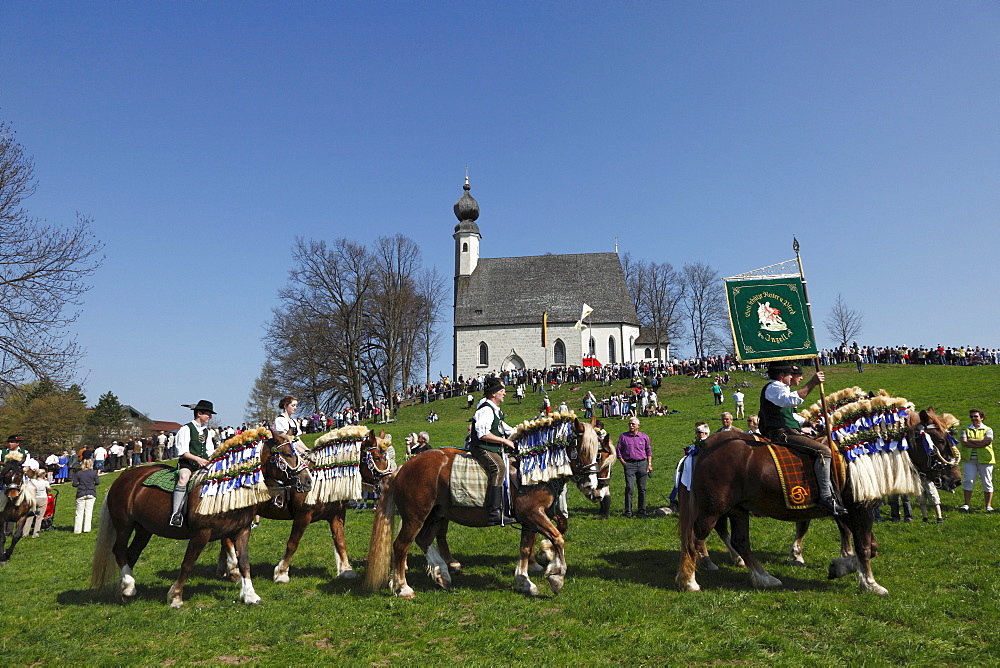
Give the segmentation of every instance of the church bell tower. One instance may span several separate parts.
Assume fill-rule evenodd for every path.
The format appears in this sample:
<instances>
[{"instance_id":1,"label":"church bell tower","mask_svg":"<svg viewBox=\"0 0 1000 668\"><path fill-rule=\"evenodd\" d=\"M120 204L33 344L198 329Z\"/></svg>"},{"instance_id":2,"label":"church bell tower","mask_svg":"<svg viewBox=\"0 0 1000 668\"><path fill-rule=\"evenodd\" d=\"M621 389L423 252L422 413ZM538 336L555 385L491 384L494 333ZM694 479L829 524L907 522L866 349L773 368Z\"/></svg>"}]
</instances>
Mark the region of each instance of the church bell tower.
<instances>
[{"instance_id":1,"label":"church bell tower","mask_svg":"<svg viewBox=\"0 0 1000 668\"><path fill-rule=\"evenodd\" d=\"M468 174L463 187L464 194L453 206L454 213L459 222L455 227L453 237L455 241L455 269L454 308L456 317L461 302L468 289L470 278L478 263L481 235L476 221L480 213L478 203L471 195ZM453 380L458 378L458 338L456 325L454 335ZM452 321L457 324L457 317Z\"/></svg>"}]
</instances>

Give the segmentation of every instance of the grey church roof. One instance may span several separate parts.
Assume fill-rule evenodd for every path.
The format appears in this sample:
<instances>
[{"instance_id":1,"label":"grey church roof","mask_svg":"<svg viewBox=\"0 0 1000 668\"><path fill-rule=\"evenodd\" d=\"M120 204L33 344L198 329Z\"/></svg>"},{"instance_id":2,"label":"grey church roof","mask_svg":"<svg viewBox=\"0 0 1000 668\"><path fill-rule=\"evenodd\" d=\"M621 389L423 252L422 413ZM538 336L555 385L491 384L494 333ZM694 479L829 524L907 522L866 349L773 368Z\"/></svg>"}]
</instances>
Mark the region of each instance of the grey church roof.
<instances>
[{"instance_id":1,"label":"grey church roof","mask_svg":"<svg viewBox=\"0 0 1000 668\"><path fill-rule=\"evenodd\" d=\"M470 278L467 289L461 290L457 298L455 313L455 327L469 327L541 323L542 312L549 312L549 323L578 321L584 302L595 309L588 319L591 324L620 323L638 325L637 315L628 290L617 252L602 253L496 258L481 258Z\"/></svg>"}]
</instances>

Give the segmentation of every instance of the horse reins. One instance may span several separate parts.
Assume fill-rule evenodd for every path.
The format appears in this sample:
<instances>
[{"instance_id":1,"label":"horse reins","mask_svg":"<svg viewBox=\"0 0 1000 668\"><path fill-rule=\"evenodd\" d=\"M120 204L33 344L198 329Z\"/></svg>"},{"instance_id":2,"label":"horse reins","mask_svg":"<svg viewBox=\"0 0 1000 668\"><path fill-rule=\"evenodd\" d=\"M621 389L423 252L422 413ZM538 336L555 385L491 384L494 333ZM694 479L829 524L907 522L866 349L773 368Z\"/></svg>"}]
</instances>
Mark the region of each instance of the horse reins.
<instances>
[{"instance_id":1,"label":"horse reins","mask_svg":"<svg viewBox=\"0 0 1000 668\"><path fill-rule=\"evenodd\" d=\"M377 444L366 449L365 454L364 461L369 471L376 480L374 487L380 492L382 481L394 471L390 463L385 470L381 470L376 467L373 453L376 449L380 449Z\"/></svg>"}]
</instances>

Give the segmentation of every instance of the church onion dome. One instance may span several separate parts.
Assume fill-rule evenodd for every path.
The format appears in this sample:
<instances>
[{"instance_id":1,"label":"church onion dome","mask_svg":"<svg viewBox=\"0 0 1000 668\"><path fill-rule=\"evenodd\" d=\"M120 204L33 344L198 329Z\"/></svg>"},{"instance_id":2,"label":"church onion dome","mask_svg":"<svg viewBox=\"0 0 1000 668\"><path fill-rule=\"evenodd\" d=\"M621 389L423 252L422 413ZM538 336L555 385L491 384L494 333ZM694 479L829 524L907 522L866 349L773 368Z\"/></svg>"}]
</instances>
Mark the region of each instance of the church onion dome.
<instances>
[{"instance_id":1,"label":"church onion dome","mask_svg":"<svg viewBox=\"0 0 1000 668\"><path fill-rule=\"evenodd\" d=\"M461 232L470 231L479 234L479 229L475 222L478 218L480 213L477 201L473 198L469 192L471 188L467 178L463 188L465 192L462 196L454 205L453 209L457 219L460 221L454 231Z\"/></svg>"}]
</instances>

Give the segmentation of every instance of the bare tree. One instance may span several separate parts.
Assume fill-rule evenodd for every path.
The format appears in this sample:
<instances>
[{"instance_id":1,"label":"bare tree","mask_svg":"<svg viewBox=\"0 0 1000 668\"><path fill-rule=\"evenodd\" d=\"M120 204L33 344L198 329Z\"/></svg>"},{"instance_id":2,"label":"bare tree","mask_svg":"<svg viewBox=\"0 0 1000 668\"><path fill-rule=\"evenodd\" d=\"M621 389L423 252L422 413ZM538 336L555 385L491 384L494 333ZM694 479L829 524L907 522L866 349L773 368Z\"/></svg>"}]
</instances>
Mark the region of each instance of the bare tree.
<instances>
[{"instance_id":1,"label":"bare tree","mask_svg":"<svg viewBox=\"0 0 1000 668\"><path fill-rule=\"evenodd\" d=\"M721 352L721 339L717 330L726 326L727 314L723 286L717 271L705 263L697 262L684 265L682 272L684 291L683 308L689 329L690 340L694 345L696 358L716 352Z\"/></svg>"},{"instance_id":2,"label":"bare tree","mask_svg":"<svg viewBox=\"0 0 1000 668\"><path fill-rule=\"evenodd\" d=\"M28 377L49 377L58 382L67 381L83 353L75 341L67 336L67 328L78 319L82 296L90 289L85 280L102 265L101 246L91 235L91 219L77 213L76 224L65 229L49 225L30 216L21 203L38 188L33 174L34 163L15 139L9 124L0 122L0 384L13 388Z\"/></svg>"},{"instance_id":3,"label":"bare tree","mask_svg":"<svg viewBox=\"0 0 1000 668\"><path fill-rule=\"evenodd\" d=\"M440 346L442 337L436 326L441 320L448 296L445 281L436 268L430 268L423 271L417 281L417 290L422 301L421 306L419 327L420 331L419 345L420 349L420 356L425 364L426 374L425 384L431 384L431 366L433 358Z\"/></svg>"},{"instance_id":4,"label":"bare tree","mask_svg":"<svg viewBox=\"0 0 1000 668\"><path fill-rule=\"evenodd\" d=\"M857 337L863 331L863 318L860 312L849 307L839 293L824 323L830 336L842 346L846 346L848 341Z\"/></svg>"},{"instance_id":5,"label":"bare tree","mask_svg":"<svg viewBox=\"0 0 1000 668\"><path fill-rule=\"evenodd\" d=\"M684 319L683 308L685 293L685 285L679 274L675 271L670 263L663 263L649 263L646 273L646 305L644 311L643 327L649 329L658 351L661 347L670 347L684 335Z\"/></svg>"}]
</instances>

